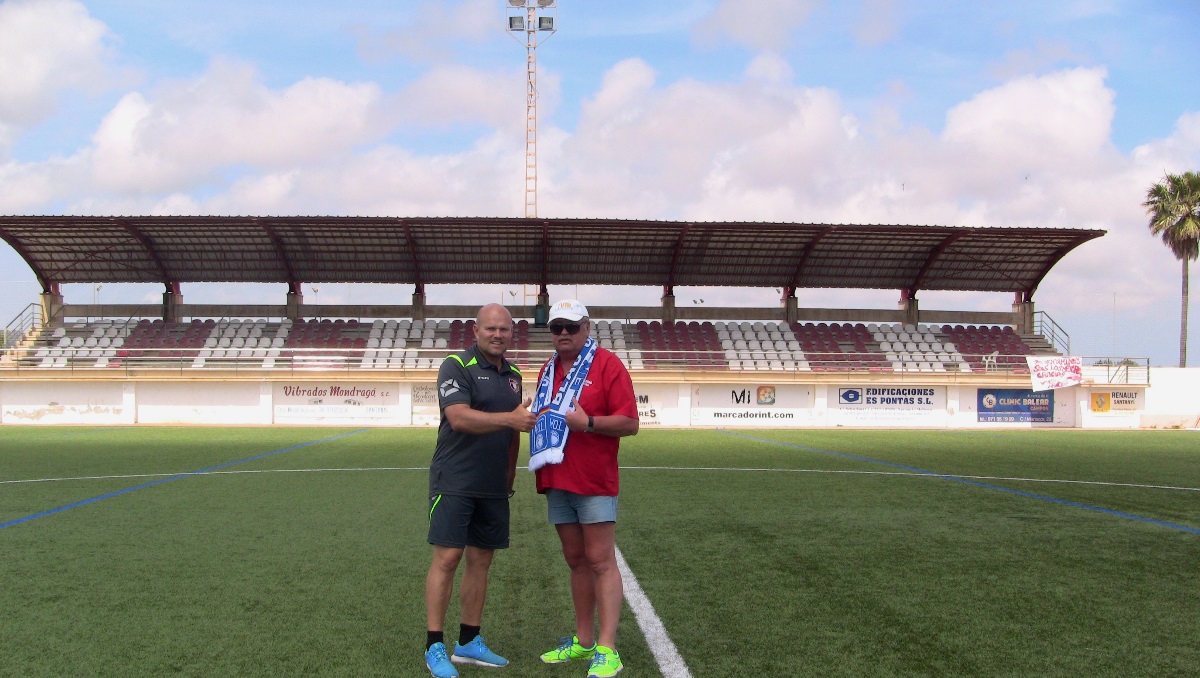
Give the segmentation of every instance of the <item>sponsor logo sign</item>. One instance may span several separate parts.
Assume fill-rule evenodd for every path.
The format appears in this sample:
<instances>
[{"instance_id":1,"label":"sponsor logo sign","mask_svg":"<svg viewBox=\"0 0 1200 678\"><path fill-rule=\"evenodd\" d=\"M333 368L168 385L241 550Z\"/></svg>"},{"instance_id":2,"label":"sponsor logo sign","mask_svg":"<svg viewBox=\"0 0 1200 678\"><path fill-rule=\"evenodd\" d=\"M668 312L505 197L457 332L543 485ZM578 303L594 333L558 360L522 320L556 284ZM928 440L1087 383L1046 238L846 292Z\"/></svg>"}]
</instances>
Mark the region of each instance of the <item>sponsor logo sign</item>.
<instances>
[{"instance_id":1,"label":"sponsor logo sign","mask_svg":"<svg viewBox=\"0 0 1200 678\"><path fill-rule=\"evenodd\" d=\"M944 406L944 393L942 387L895 387L880 386L876 387L852 387L839 389L839 405L848 406L859 406L869 408L930 409Z\"/></svg>"},{"instance_id":2,"label":"sponsor logo sign","mask_svg":"<svg viewBox=\"0 0 1200 678\"><path fill-rule=\"evenodd\" d=\"M868 426L873 425L909 425L932 426L943 425L948 414L946 410L946 391L944 387L902 386L852 386L838 388L836 406L833 406L831 390L830 422L836 425Z\"/></svg>"},{"instance_id":3,"label":"sponsor logo sign","mask_svg":"<svg viewBox=\"0 0 1200 678\"><path fill-rule=\"evenodd\" d=\"M1131 389L1127 390L1094 391L1089 395L1090 412L1100 413L1115 412L1130 412L1144 409L1143 403L1144 391Z\"/></svg>"},{"instance_id":4,"label":"sponsor logo sign","mask_svg":"<svg viewBox=\"0 0 1200 678\"><path fill-rule=\"evenodd\" d=\"M739 426L755 427L778 426L794 426L812 421L814 397L811 386L787 384L705 384L694 387L692 397L690 423L694 425L730 427Z\"/></svg>"},{"instance_id":5,"label":"sponsor logo sign","mask_svg":"<svg viewBox=\"0 0 1200 678\"><path fill-rule=\"evenodd\" d=\"M690 387L681 388L678 384L635 384L635 397L639 419L642 426L689 426L690 409L686 395L691 391Z\"/></svg>"},{"instance_id":6,"label":"sponsor logo sign","mask_svg":"<svg viewBox=\"0 0 1200 678\"><path fill-rule=\"evenodd\" d=\"M330 419L368 421L390 420L397 416L399 396L394 384L381 384L333 382L312 382L299 384L275 384L273 397L275 421L280 423L315 422Z\"/></svg>"},{"instance_id":7,"label":"sponsor logo sign","mask_svg":"<svg viewBox=\"0 0 1200 678\"><path fill-rule=\"evenodd\" d=\"M411 391L412 424L422 426L436 426L440 424L439 388L431 384L412 384Z\"/></svg>"},{"instance_id":8,"label":"sponsor logo sign","mask_svg":"<svg viewBox=\"0 0 1200 678\"><path fill-rule=\"evenodd\" d=\"M635 395L640 423L644 424L661 425L660 414L663 408L663 404L661 400L657 399L646 393L638 391Z\"/></svg>"},{"instance_id":9,"label":"sponsor logo sign","mask_svg":"<svg viewBox=\"0 0 1200 678\"><path fill-rule=\"evenodd\" d=\"M766 385L762 385L757 387L757 404L761 406L772 405L776 405L776 389L774 386Z\"/></svg>"},{"instance_id":10,"label":"sponsor logo sign","mask_svg":"<svg viewBox=\"0 0 1200 678\"><path fill-rule=\"evenodd\" d=\"M979 389L977 393L977 421L982 422L1013 423L1052 423L1054 419L1054 392L1037 392L1027 389Z\"/></svg>"}]
</instances>

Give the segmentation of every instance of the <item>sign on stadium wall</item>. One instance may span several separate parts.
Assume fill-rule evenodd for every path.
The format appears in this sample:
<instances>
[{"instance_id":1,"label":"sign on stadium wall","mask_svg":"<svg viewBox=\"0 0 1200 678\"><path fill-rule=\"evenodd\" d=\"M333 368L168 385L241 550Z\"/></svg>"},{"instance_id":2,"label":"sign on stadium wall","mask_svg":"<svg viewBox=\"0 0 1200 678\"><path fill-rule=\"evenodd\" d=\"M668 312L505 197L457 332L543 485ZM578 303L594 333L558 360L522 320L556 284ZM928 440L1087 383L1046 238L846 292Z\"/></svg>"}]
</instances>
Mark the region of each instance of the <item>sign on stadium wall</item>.
<instances>
[{"instance_id":1,"label":"sign on stadium wall","mask_svg":"<svg viewBox=\"0 0 1200 678\"><path fill-rule=\"evenodd\" d=\"M1126 412L1138 411L1145 409L1144 402L1144 391L1133 389L1128 390L1119 390L1091 391L1089 398L1089 408L1092 413Z\"/></svg>"},{"instance_id":2,"label":"sign on stadium wall","mask_svg":"<svg viewBox=\"0 0 1200 678\"><path fill-rule=\"evenodd\" d=\"M635 385L635 396L637 401L640 424L646 426L688 426L688 411L680 407L680 387L674 384ZM438 426L440 422L440 412L437 389L434 385L420 384L411 384L411 424L418 426Z\"/></svg>"},{"instance_id":3,"label":"sign on stadium wall","mask_svg":"<svg viewBox=\"0 0 1200 678\"><path fill-rule=\"evenodd\" d=\"M1029 389L977 389L977 421L982 422L1013 423L1054 423L1054 391L1035 392Z\"/></svg>"},{"instance_id":4,"label":"sign on stadium wall","mask_svg":"<svg viewBox=\"0 0 1200 678\"><path fill-rule=\"evenodd\" d=\"M136 401L134 384L127 382L66 382L54 380L43 382L30 381L22 382L13 381L0 383L0 421L6 424L64 425L68 424L109 425L130 425L136 423Z\"/></svg>"},{"instance_id":5,"label":"sign on stadium wall","mask_svg":"<svg viewBox=\"0 0 1200 678\"><path fill-rule=\"evenodd\" d=\"M948 419L946 387L918 386L890 386L884 385L856 386L832 387L829 394L830 410L829 416L831 425L851 425L862 426L875 425L894 426L898 425L937 426L947 424Z\"/></svg>"},{"instance_id":6,"label":"sign on stadium wall","mask_svg":"<svg viewBox=\"0 0 1200 678\"><path fill-rule=\"evenodd\" d=\"M1075 356L1027 356L1026 358L1030 373L1032 390L1039 391L1058 389L1080 384L1082 380L1082 358Z\"/></svg>"},{"instance_id":7,"label":"sign on stadium wall","mask_svg":"<svg viewBox=\"0 0 1200 678\"><path fill-rule=\"evenodd\" d=\"M635 384L635 396L637 403L640 425L652 427L667 426L679 426L686 427L690 421L690 412L681 401L682 397L686 397L688 390L677 384Z\"/></svg>"},{"instance_id":8,"label":"sign on stadium wall","mask_svg":"<svg viewBox=\"0 0 1200 678\"><path fill-rule=\"evenodd\" d=\"M780 384L765 382L749 382L738 384L704 384L695 386L692 391L691 414L691 424L699 426L744 427L786 427L813 423L813 410L814 398L812 385Z\"/></svg>"},{"instance_id":9,"label":"sign on stadium wall","mask_svg":"<svg viewBox=\"0 0 1200 678\"><path fill-rule=\"evenodd\" d=\"M335 419L338 423L399 424L407 423L407 417L401 417L400 396L397 384L335 381L331 380L296 383L275 383L273 392L274 417L275 423L299 424L328 422Z\"/></svg>"},{"instance_id":10,"label":"sign on stadium wall","mask_svg":"<svg viewBox=\"0 0 1200 678\"><path fill-rule=\"evenodd\" d=\"M440 422L440 410L436 385L430 384L411 384L411 423L415 426L438 426Z\"/></svg>"}]
</instances>

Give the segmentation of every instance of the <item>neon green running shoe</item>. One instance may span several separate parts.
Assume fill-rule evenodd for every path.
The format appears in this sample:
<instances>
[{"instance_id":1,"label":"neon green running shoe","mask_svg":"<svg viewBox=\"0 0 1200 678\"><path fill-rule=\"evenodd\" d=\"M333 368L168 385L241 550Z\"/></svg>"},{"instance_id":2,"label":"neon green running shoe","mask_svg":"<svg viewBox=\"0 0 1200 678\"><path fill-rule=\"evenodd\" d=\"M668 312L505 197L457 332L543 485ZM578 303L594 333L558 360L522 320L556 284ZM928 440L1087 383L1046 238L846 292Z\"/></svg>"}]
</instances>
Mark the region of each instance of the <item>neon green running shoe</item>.
<instances>
[{"instance_id":1,"label":"neon green running shoe","mask_svg":"<svg viewBox=\"0 0 1200 678\"><path fill-rule=\"evenodd\" d=\"M596 651L596 647L586 648L579 644L577 636L562 637L555 649L542 654L540 658L544 663L551 664L565 663L575 659L592 659Z\"/></svg>"},{"instance_id":2,"label":"neon green running shoe","mask_svg":"<svg viewBox=\"0 0 1200 678\"><path fill-rule=\"evenodd\" d=\"M589 669L588 678L608 678L615 676L623 670L623 665L619 655L614 649L597 645L595 649L595 653L591 661Z\"/></svg>"}]
</instances>

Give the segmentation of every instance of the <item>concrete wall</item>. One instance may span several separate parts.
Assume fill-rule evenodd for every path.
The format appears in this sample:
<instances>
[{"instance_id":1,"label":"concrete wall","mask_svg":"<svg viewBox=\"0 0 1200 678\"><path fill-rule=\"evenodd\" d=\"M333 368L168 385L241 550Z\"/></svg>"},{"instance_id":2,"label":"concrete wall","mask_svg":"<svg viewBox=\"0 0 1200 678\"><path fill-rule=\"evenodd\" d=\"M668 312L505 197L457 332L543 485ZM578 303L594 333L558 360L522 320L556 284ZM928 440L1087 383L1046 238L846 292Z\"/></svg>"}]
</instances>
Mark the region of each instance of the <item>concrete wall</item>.
<instances>
[{"instance_id":1,"label":"concrete wall","mask_svg":"<svg viewBox=\"0 0 1200 678\"><path fill-rule=\"evenodd\" d=\"M1145 428L1200 428L1200 368L1154 368L1151 377L1152 386L1146 390L1146 398L1145 409L1141 416L1140 425Z\"/></svg>"},{"instance_id":2,"label":"concrete wall","mask_svg":"<svg viewBox=\"0 0 1200 678\"><path fill-rule=\"evenodd\" d=\"M1154 368L1149 387L1080 386L1039 393L1020 388L949 384L934 385L859 383L849 376L841 383L776 382L764 372L717 383L635 383L643 425L650 427L763 427L1082 428L1200 428L1200 369ZM0 381L0 425L32 425L237 424L431 426L439 422L434 384L364 379L340 375L291 381L97 380Z\"/></svg>"}]
</instances>

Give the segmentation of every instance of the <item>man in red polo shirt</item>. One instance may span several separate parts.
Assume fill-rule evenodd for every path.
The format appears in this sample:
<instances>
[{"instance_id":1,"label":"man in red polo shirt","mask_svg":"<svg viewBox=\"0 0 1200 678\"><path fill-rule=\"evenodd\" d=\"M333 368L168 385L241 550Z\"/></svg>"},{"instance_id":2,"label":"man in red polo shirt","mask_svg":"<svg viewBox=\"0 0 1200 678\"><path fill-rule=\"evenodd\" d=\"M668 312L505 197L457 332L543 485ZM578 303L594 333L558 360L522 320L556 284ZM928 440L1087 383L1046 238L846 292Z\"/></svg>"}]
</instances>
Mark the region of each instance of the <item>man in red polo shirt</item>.
<instances>
[{"instance_id":1,"label":"man in red polo shirt","mask_svg":"<svg viewBox=\"0 0 1200 678\"><path fill-rule=\"evenodd\" d=\"M543 393L542 401L562 395L565 413L565 442L552 462L539 461L536 491L547 495L549 520L557 530L568 567L576 620L575 634L541 657L544 663L561 663L576 659L590 660L588 677L603 678L616 675L623 667L614 642L623 599L622 579L616 562L615 532L619 478L617 457L620 437L635 435L640 425L631 377L618 357L591 339L588 311L579 301L567 299L555 303L549 311L549 324L556 353L539 374L539 391ZM550 414L551 406L544 406L538 416ZM594 633L597 616L599 621L599 634Z\"/></svg>"}]
</instances>

